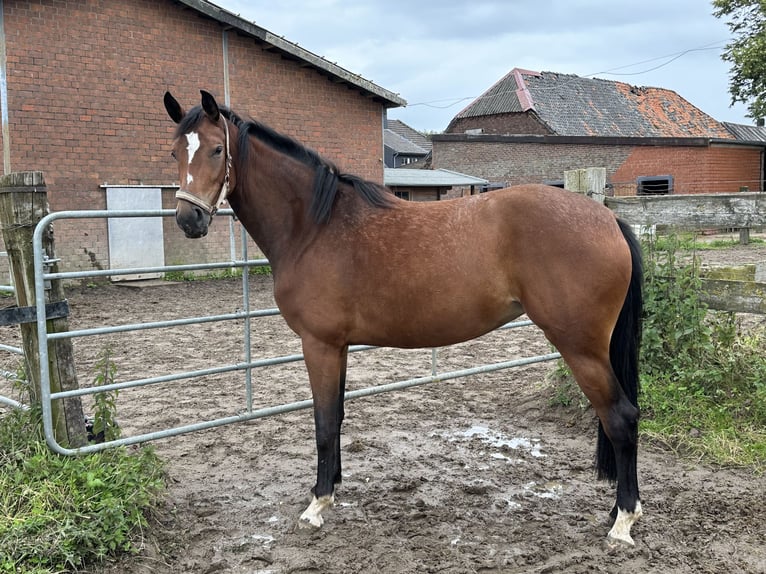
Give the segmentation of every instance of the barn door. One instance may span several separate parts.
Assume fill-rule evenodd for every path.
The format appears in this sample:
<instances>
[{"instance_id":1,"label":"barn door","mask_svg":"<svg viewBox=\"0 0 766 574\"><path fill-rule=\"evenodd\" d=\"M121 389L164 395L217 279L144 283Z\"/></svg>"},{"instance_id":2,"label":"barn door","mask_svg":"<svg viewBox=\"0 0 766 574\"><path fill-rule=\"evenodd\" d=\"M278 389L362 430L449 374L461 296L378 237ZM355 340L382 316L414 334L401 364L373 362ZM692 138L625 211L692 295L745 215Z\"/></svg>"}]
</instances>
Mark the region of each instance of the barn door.
<instances>
[{"instance_id":1,"label":"barn door","mask_svg":"<svg viewBox=\"0 0 766 574\"><path fill-rule=\"evenodd\" d=\"M163 225L161 217L141 217L137 218L108 218L108 233L110 268L117 269L144 267L158 267L164 265ZM161 188L152 188L107 187L106 194L107 210L157 210L162 209ZM136 279L160 278L161 273L128 274L112 276L113 281Z\"/></svg>"}]
</instances>

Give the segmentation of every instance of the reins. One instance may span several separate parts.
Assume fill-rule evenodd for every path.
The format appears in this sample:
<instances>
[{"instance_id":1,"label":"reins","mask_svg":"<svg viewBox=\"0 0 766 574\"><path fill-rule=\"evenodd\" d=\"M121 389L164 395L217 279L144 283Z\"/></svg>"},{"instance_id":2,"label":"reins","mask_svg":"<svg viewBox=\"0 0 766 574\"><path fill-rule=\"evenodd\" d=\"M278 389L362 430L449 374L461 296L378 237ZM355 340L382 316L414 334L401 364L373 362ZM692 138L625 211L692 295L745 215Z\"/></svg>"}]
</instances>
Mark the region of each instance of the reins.
<instances>
[{"instance_id":1,"label":"reins","mask_svg":"<svg viewBox=\"0 0 766 574\"><path fill-rule=\"evenodd\" d=\"M225 117L221 115L221 119L223 123L225 135L225 148L226 158L224 179L218 196L214 204L209 204L204 200L182 189L177 190L175 195L176 199L181 199L198 206L204 210L212 217L218 210L223 202L227 199L229 192L230 174L232 159L230 152L230 144L228 123Z\"/></svg>"}]
</instances>

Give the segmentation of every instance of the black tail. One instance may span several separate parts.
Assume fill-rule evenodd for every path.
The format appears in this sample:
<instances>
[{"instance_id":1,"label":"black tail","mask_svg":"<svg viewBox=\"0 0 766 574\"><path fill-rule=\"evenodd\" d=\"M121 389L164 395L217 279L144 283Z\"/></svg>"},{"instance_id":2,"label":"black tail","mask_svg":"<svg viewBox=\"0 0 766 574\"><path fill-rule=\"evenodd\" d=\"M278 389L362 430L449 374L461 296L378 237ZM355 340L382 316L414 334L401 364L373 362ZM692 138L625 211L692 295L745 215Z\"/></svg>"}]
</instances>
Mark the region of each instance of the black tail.
<instances>
[{"instance_id":1,"label":"black tail","mask_svg":"<svg viewBox=\"0 0 766 574\"><path fill-rule=\"evenodd\" d=\"M610 360L612 368L626 396L634 406L638 407L639 375L638 369L639 351L641 340L641 321L643 306L642 286L643 282L643 270L641 248L639 241L626 223L618 219L618 224L630 250L632 262L632 273L628 291L616 324L610 343ZM614 450L599 421L596 460L598 478L613 481L617 479L616 463Z\"/></svg>"}]
</instances>

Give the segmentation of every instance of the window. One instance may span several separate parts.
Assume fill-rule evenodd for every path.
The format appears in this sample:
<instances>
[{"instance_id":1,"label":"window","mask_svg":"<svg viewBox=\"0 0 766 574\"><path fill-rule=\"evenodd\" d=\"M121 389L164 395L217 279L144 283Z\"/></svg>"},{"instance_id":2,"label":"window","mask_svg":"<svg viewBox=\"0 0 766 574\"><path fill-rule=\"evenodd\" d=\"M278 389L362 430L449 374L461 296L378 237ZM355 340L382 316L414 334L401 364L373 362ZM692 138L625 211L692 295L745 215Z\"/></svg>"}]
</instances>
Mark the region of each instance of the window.
<instances>
[{"instance_id":1,"label":"window","mask_svg":"<svg viewBox=\"0 0 766 574\"><path fill-rule=\"evenodd\" d=\"M410 192L408 191L394 191L394 195L399 198L402 199L410 201Z\"/></svg>"},{"instance_id":2,"label":"window","mask_svg":"<svg viewBox=\"0 0 766 574\"><path fill-rule=\"evenodd\" d=\"M666 195L673 192L673 176L669 175L663 176L650 176L637 178L637 195Z\"/></svg>"}]
</instances>

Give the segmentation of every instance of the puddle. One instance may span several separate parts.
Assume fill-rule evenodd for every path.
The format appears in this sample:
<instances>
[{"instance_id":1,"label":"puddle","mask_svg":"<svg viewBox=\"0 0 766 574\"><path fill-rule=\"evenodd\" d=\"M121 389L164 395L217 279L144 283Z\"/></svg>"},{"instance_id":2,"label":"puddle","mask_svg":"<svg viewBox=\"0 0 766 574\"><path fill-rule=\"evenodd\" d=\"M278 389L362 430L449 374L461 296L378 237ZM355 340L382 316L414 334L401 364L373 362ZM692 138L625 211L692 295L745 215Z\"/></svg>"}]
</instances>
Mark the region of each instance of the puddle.
<instances>
[{"instance_id":1,"label":"puddle","mask_svg":"<svg viewBox=\"0 0 766 574\"><path fill-rule=\"evenodd\" d=\"M540 441L537 439L531 439L524 437L508 437L485 426L475 425L462 432L447 433L442 436L452 442L459 440L469 440L477 438L487 446L498 449L510 449L514 451L520 451L537 458L546 456L541 451ZM490 454L491 458L505 460L509 462L521 462L521 459L514 459L501 452L495 452Z\"/></svg>"}]
</instances>

